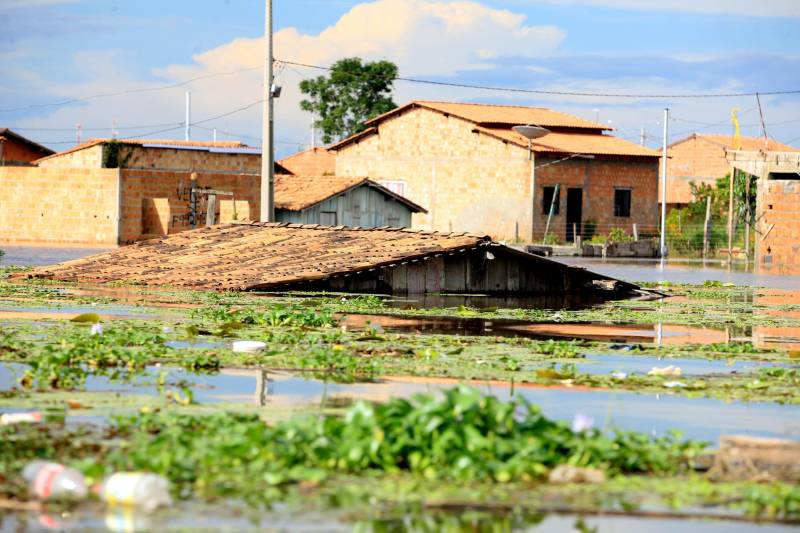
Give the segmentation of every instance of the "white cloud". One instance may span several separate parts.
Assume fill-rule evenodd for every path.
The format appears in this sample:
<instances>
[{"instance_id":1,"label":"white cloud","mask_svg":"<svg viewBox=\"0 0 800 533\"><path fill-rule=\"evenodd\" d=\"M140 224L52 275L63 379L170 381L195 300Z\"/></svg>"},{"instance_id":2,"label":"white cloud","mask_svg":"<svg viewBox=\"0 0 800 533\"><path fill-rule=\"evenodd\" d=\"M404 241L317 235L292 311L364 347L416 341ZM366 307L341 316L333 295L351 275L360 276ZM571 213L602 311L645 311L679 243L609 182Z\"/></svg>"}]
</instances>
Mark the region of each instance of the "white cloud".
<instances>
[{"instance_id":1,"label":"white cloud","mask_svg":"<svg viewBox=\"0 0 800 533\"><path fill-rule=\"evenodd\" d=\"M275 54L277 58L318 65L329 65L340 58L357 56L368 60L387 59L397 63L402 74L408 76L447 75L466 70L488 68L493 58L505 55L539 57L553 53L565 38L565 32L555 26L529 26L524 15L491 8L474 1L454 0L377 0L356 5L334 24L315 35L304 34L291 27L275 33ZM251 68L256 70L203 80L192 84L194 120L214 116L259 99L262 85L263 43L262 38L240 38L192 57L193 63L171 65L155 71L164 81L157 83L136 82L122 72L105 70L114 63L107 54L81 54L76 60L77 69L88 73L89 83L52 88L60 96L73 97L129 88L165 85L211 74ZM125 107L118 106L120 99L93 100L81 108L63 108L46 118L29 121L28 126L51 124L109 124L113 119L123 124L159 123L181 120L184 88L127 98ZM299 110L300 93L297 87L302 76L317 76L322 72L289 66L282 71L277 81L284 86L283 96L275 103L279 139L306 142L311 117ZM260 132L258 112L255 108L214 124L219 128L258 136ZM198 134L209 136L208 131L197 129Z\"/></svg>"},{"instance_id":2,"label":"white cloud","mask_svg":"<svg viewBox=\"0 0 800 533\"><path fill-rule=\"evenodd\" d=\"M663 11L675 11L749 16L772 17L800 17L800 2L796 0L535 0L542 3L565 5L584 5L628 9L642 11L650 10Z\"/></svg>"}]
</instances>

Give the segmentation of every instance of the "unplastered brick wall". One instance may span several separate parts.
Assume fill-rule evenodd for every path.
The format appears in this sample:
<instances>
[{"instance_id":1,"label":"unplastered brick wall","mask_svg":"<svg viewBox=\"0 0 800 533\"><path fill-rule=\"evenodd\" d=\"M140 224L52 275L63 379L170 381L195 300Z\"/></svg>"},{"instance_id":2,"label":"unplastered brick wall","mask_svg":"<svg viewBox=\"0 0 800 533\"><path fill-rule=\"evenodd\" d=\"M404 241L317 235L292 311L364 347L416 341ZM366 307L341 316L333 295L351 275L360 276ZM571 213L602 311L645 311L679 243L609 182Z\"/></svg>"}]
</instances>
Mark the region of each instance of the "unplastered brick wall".
<instances>
[{"instance_id":1,"label":"unplastered brick wall","mask_svg":"<svg viewBox=\"0 0 800 533\"><path fill-rule=\"evenodd\" d=\"M39 167L47 168L54 167L65 168L69 167L102 168L103 150L103 145L95 145L83 149L50 157L37 163Z\"/></svg>"},{"instance_id":2,"label":"unplastered brick wall","mask_svg":"<svg viewBox=\"0 0 800 533\"><path fill-rule=\"evenodd\" d=\"M562 188L560 213L553 222L561 236L566 226L566 187L583 187L583 220L594 219L598 224L630 226L636 221L640 226L654 226L657 216L657 159L644 160L624 157L568 161L537 170L535 200L531 191L531 165L526 148L474 132L474 125L467 121L421 108L413 108L380 124L379 133L347 146L337 152L337 175L367 176L378 181L401 182L405 185L404 195L428 210L428 214L413 214L413 225L418 228L441 231L465 231L507 240L541 238L546 217L542 215L541 198L543 187L560 183ZM614 186L632 189L631 218L614 218ZM537 167L565 156L549 155L535 158Z\"/></svg>"},{"instance_id":3,"label":"unplastered brick wall","mask_svg":"<svg viewBox=\"0 0 800 533\"><path fill-rule=\"evenodd\" d=\"M115 169L76 168L0 167L0 241L7 242L73 243L96 245L117 245L119 209L119 171Z\"/></svg>"},{"instance_id":4,"label":"unplastered brick wall","mask_svg":"<svg viewBox=\"0 0 800 533\"><path fill-rule=\"evenodd\" d=\"M756 248L757 260L761 265L789 273L800 273L800 180L762 180L758 184L757 213L758 229L756 237Z\"/></svg>"},{"instance_id":5,"label":"unplastered brick wall","mask_svg":"<svg viewBox=\"0 0 800 533\"><path fill-rule=\"evenodd\" d=\"M260 175L250 174L206 173L125 169L121 171L122 191L122 217L120 243L125 244L146 238L161 236L205 225L207 213L207 195L198 194L193 227L192 222L191 198L192 176L196 178L197 188L233 193L233 196L218 196L216 206L217 222L258 219L260 200Z\"/></svg>"},{"instance_id":6,"label":"unplastered brick wall","mask_svg":"<svg viewBox=\"0 0 800 533\"><path fill-rule=\"evenodd\" d=\"M175 170L203 172L231 172L256 174L261 172L261 154L221 153L215 153L204 150L186 149L156 148L137 146L124 146L120 151L120 161L124 168L134 169Z\"/></svg>"},{"instance_id":7,"label":"unplastered brick wall","mask_svg":"<svg viewBox=\"0 0 800 533\"><path fill-rule=\"evenodd\" d=\"M717 179L725 176L730 170L730 166L726 159L726 153L724 147L698 137L693 137L672 146L668 151L669 158L668 169L668 204L689 204L693 199L691 192L690 182L694 182L698 185L702 183L714 185ZM659 184L659 202L662 188Z\"/></svg>"}]
</instances>

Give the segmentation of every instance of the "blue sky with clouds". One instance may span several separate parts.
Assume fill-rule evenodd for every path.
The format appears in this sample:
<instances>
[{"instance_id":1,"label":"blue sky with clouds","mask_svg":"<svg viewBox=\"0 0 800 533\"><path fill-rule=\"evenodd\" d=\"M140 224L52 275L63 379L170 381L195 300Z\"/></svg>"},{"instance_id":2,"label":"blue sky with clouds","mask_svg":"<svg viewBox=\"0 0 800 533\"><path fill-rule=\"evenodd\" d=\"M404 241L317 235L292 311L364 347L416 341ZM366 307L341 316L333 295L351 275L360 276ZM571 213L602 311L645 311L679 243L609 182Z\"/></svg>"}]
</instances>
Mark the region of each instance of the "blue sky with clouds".
<instances>
[{"instance_id":1,"label":"blue sky with clouds","mask_svg":"<svg viewBox=\"0 0 800 533\"><path fill-rule=\"evenodd\" d=\"M676 93L774 91L800 88L800 2L793 0L493 0L454 2L449 0L274 0L278 56L323 65L347 55L392 59L400 65L402 75L485 85L594 92ZM70 130L79 122L88 130L83 137L108 135L113 123L134 135L149 132L136 126L179 123L183 118L183 88L96 99L59 106L34 107L41 104L136 88L156 88L199 76L258 66L264 0L0 0L0 69L5 75L0 91L0 126L19 127L22 133L58 148L67 148L76 136ZM610 122L624 136L635 140L643 127L653 144L660 142L661 107L670 106L677 120L670 124L673 139L692 130L730 132L728 118L731 107L739 107L746 134L759 134L755 98L707 100L661 100L547 97L397 84L398 104L413 97L543 105ZM194 119L217 116L257 100L261 89L258 71L202 80L191 84ZM297 110L299 80L319 73L297 68L284 68L279 77L287 92L278 104L280 151L287 153L307 143L310 118ZM800 95L763 97L768 133L779 140L800 144ZM193 132L199 139L209 136L212 126L256 145L260 129L257 106L207 124ZM177 127L158 136L180 137L183 131Z\"/></svg>"}]
</instances>

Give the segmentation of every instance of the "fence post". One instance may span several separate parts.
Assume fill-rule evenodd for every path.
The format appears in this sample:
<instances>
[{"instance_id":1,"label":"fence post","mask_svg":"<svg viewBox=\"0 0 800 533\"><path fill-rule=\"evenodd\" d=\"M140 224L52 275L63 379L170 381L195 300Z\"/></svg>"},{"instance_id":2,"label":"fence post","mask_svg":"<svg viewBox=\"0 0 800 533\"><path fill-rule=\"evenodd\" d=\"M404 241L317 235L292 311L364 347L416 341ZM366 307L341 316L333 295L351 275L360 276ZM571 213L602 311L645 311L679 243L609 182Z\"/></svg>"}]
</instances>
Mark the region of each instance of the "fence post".
<instances>
[{"instance_id":1,"label":"fence post","mask_svg":"<svg viewBox=\"0 0 800 533\"><path fill-rule=\"evenodd\" d=\"M711 197L710 194L707 198L706 212L704 226L703 249L703 257L706 258L709 252L710 246L711 213Z\"/></svg>"},{"instance_id":2,"label":"fence post","mask_svg":"<svg viewBox=\"0 0 800 533\"><path fill-rule=\"evenodd\" d=\"M633 235L634 241L638 241L639 239L638 227L637 223L633 223Z\"/></svg>"},{"instance_id":3,"label":"fence post","mask_svg":"<svg viewBox=\"0 0 800 533\"><path fill-rule=\"evenodd\" d=\"M207 198L207 206L206 227L212 227L216 222L216 206L217 194L209 194Z\"/></svg>"}]
</instances>

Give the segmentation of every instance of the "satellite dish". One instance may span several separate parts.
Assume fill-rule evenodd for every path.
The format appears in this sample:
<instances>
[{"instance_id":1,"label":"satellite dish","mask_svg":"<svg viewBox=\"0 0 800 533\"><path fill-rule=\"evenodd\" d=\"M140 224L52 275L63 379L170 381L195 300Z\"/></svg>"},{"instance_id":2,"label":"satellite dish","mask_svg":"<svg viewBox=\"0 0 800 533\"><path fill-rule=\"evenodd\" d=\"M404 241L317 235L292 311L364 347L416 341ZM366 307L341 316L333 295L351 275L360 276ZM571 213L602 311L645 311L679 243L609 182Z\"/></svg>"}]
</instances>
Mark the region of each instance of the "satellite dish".
<instances>
[{"instance_id":1,"label":"satellite dish","mask_svg":"<svg viewBox=\"0 0 800 533\"><path fill-rule=\"evenodd\" d=\"M551 132L545 128L539 126L531 125L519 125L512 128L515 132L529 139L530 140L542 137Z\"/></svg>"}]
</instances>

